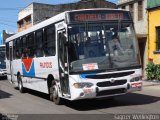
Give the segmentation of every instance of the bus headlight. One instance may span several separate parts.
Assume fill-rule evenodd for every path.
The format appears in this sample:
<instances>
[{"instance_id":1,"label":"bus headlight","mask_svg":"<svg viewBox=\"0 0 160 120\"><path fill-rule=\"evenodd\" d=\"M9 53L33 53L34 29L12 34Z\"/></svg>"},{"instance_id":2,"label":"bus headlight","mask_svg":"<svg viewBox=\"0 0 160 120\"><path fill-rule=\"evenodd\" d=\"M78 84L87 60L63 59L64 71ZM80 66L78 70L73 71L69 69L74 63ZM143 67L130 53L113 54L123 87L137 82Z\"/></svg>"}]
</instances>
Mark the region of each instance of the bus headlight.
<instances>
[{"instance_id":1,"label":"bus headlight","mask_svg":"<svg viewBox=\"0 0 160 120\"><path fill-rule=\"evenodd\" d=\"M130 82L134 82L142 80L142 76L137 76L139 77L135 77L130 80Z\"/></svg>"},{"instance_id":2,"label":"bus headlight","mask_svg":"<svg viewBox=\"0 0 160 120\"><path fill-rule=\"evenodd\" d=\"M81 82L83 83L75 83L72 85L76 88L82 88L86 87L89 88L93 86L93 83L85 82Z\"/></svg>"}]
</instances>

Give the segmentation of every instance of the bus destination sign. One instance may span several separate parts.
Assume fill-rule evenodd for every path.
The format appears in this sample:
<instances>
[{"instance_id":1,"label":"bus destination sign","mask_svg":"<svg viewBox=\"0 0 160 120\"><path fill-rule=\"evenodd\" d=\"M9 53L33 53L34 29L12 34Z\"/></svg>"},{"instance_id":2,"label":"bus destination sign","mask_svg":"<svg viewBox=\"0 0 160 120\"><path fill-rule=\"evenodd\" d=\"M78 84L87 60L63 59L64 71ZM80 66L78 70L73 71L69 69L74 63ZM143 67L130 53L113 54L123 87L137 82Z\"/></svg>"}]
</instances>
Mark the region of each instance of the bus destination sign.
<instances>
[{"instance_id":1,"label":"bus destination sign","mask_svg":"<svg viewBox=\"0 0 160 120\"><path fill-rule=\"evenodd\" d=\"M129 20L130 18L128 12L124 11L116 11L112 12L114 11L110 11L104 12L106 11L101 12L97 12L97 10L95 13L91 12L83 12L79 13L81 12L76 12L70 13L70 22L79 22L92 21L107 20Z\"/></svg>"}]
</instances>

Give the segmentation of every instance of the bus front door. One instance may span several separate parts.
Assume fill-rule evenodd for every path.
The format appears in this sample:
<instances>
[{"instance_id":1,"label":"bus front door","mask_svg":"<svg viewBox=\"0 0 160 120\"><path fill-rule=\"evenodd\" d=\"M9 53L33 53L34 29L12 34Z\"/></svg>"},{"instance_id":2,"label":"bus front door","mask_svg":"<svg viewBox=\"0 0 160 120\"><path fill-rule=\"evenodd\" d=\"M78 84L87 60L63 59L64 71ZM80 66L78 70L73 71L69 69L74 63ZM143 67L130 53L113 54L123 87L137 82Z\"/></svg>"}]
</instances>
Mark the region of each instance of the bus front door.
<instances>
[{"instance_id":1,"label":"bus front door","mask_svg":"<svg viewBox=\"0 0 160 120\"><path fill-rule=\"evenodd\" d=\"M68 51L66 45L65 47L66 39L66 38L64 34L65 34L65 29L60 29L62 30L59 30L57 34L58 34L58 55L59 71L60 83L61 85L62 95L66 96L70 94L69 86L68 71L68 63L67 56L68 58L67 51Z\"/></svg>"}]
</instances>

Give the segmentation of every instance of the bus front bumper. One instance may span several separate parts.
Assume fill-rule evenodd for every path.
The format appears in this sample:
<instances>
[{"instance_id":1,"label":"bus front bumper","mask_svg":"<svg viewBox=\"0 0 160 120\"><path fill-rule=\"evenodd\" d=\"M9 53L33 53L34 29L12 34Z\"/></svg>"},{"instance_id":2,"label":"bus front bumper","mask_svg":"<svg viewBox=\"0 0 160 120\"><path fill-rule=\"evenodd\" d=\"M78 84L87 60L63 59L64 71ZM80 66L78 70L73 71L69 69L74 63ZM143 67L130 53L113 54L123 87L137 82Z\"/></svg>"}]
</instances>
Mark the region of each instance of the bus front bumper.
<instances>
[{"instance_id":1,"label":"bus front bumper","mask_svg":"<svg viewBox=\"0 0 160 120\"><path fill-rule=\"evenodd\" d=\"M3 70L0 70L0 76L7 76L7 72Z\"/></svg>"},{"instance_id":2,"label":"bus front bumper","mask_svg":"<svg viewBox=\"0 0 160 120\"><path fill-rule=\"evenodd\" d=\"M86 99L101 98L110 97L114 96L123 95L129 92L140 91L142 88L142 83L140 80L139 82L129 83L123 85L108 87L103 87L103 88L101 87L93 86L90 88L74 89L74 92L72 97L71 100Z\"/></svg>"}]
</instances>

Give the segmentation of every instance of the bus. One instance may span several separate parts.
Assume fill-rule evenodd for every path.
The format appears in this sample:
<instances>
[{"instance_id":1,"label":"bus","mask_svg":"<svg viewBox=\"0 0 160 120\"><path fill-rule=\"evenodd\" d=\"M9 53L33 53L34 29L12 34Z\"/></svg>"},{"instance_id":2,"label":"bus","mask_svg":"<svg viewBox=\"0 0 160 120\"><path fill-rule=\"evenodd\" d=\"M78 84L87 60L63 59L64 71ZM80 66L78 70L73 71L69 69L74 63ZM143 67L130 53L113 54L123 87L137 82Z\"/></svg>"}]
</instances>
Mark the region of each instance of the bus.
<instances>
[{"instance_id":1,"label":"bus","mask_svg":"<svg viewBox=\"0 0 160 120\"><path fill-rule=\"evenodd\" d=\"M6 69L5 56L5 45L0 45L0 77L6 77L7 75Z\"/></svg>"},{"instance_id":2,"label":"bus","mask_svg":"<svg viewBox=\"0 0 160 120\"><path fill-rule=\"evenodd\" d=\"M20 92L24 92L24 88L27 88L48 94L50 99L56 103L54 104L61 104L64 99L71 100L69 101L84 99L88 99L110 97L121 95L142 89L142 71L139 51L132 20L130 13L124 10L96 8L98 9L86 9L67 11L63 12L48 19L12 36L6 40L6 53L7 75L9 81L19 88Z\"/></svg>"}]
</instances>

